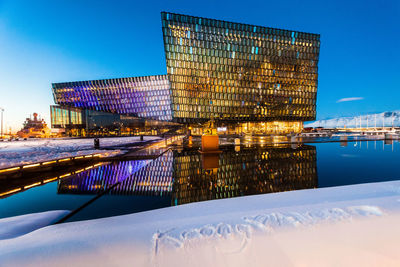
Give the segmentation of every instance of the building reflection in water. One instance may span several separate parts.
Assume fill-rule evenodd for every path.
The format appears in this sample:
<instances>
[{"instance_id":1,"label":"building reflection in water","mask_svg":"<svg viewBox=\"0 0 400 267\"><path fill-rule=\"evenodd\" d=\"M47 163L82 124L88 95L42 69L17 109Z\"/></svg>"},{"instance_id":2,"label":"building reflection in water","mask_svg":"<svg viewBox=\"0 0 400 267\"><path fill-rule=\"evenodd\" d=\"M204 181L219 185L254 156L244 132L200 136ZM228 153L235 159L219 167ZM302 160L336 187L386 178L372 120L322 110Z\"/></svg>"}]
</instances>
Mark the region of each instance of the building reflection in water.
<instances>
[{"instance_id":1,"label":"building reflection in water","mask_svg":"<svg viewBox=\"0 0 400 267\"><path fill-rule=\"evenodd\" d=\"M240 152L233 150L224 151L218 155L218 168L204 168L204 161L214 161L215 154L209 157L200 154L196 151L190 150L179 152L175 151L174 156L174 171L173 204L177 205L187 203L215 199L227 198L232 197L277 192L317 187L316 150L315 146L307 146L303 145L293 150L290 146L263 148L241 148Z\"/></svg>"},{"instance_id":2,"label":"building reflection in water","mask_svg":"<svg viewBox=\"0 0 400 267\"><path fill-rule=\"evenodd\" d=\"M276 192L310 188L315 188L318 184L316 164L316 148L312 146L302 145L294 149L290 145L278 147L251 148L241 147L240 150L232 148L223 150L222 153L209 155L199 153L198 149L171 150L154 160L116 162L80 173L68 179L59 181L58 188L58 193L79 194L98 194L118 182L121 183L110 190L109 194L124 195L150 195L171 196L171 204L176 205L207 200Z\"/></svg>"},{"instance_id":3,"label":"building reflection in water","mask_svg":"<svg viewBox=\"0 0 400 267\"><path fill-rule=\"evenodd\" d=\"M168 151L158 158L152 161L148 160L123 161L111 163L79 174L69 179L60 181L58 185L58 193L75 194L97 194L119 182L119 184L110 190L109 194L124 195L164 195L170 193L172 189L173 180L172 175L172 152Z\"/></svg>"}]
</instances>

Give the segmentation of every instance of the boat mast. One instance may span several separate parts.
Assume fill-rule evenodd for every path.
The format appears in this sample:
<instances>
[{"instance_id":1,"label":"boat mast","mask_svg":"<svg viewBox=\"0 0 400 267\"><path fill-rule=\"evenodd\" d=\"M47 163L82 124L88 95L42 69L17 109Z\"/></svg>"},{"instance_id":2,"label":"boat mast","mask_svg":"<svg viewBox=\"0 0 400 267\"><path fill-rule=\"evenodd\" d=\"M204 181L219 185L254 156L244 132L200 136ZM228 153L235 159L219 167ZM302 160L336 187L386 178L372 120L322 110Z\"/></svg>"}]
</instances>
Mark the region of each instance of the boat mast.
<instances>
[{"instance_id":1,"label":"boat mast","mask_svg":"<svg viewBox=\"0 0 400 267\"><path fill-rule=\"evenodd\" d=\"M392 111L392 132L394 129L394 114Z\"/></svg>"},{"instance_id":2,"label":"boat mast","mask_svg":"<svg viewBox=\"0 0 400 267\"><path fill-rule=\"evenodd\" d=\"M383 114L382 125L382 129L384 132L385 128L384 130L385 126L385 114Z\"/></svg>"}]
</instances>

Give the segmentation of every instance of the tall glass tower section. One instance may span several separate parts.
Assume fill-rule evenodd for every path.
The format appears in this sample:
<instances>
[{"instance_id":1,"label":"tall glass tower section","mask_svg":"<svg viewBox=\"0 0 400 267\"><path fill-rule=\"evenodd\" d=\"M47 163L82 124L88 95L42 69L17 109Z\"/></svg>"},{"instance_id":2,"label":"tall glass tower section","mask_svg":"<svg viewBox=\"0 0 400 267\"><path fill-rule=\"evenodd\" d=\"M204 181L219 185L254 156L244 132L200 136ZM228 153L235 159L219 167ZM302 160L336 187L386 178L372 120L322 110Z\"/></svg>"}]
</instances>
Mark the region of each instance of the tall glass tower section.
<instances>
[{"instance_id":1,"label":"tall glass tower section","mask_svg":"<svg viewBox=\"0 0 400 267\"><path fill-rule=\"evenodd\" d=\"M318 77L318 65L320 41L320 35L308 33L264 27L162 12L162 25L168 76L171 88L171 96L173 117L176 122L187 123L200 123L212 119L216 121L231 122L259 122L274 123L280 128L279 122L291 126L296 125L300 126L303 121L315 120L316 114L316 101Z\"/></svg>"}]
</instances>

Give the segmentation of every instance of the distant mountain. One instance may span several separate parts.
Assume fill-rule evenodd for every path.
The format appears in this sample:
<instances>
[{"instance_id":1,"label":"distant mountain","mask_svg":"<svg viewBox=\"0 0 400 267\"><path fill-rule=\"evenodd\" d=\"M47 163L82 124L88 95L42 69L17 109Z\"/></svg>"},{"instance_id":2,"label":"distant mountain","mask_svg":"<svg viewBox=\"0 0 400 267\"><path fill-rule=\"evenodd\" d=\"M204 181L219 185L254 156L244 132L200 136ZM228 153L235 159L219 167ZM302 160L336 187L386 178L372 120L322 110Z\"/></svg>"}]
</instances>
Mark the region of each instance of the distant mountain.
<instances>
[{"instance_id":1,"label":"distant mountain","mask_svg":"<svg viewBox=\"0 0 400 267\"><path fill-rule=\"evenodd\" d=\"M354 117L343 117L323 120L319 120L311 123L305 123L304 127L316 127L333 128L354 127L360 127L360 118L361 120L361 127L375 127L375 122L377 127L383 127L381 126L389 127L393 125L396 126L400 126L400 111L393 111L391 112L385 112L374 114L363 115Z\"/></svg>"}]
</instances>

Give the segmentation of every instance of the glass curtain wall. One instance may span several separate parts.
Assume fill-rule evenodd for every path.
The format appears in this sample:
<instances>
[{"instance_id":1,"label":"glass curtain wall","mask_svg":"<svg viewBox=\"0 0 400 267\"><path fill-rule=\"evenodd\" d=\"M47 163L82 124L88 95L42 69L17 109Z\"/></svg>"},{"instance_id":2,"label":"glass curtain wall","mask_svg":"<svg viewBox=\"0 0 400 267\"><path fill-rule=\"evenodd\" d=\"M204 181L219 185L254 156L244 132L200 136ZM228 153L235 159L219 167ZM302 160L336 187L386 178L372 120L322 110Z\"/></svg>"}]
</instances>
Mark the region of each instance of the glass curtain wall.
<instances>
[{"instance_id":1,"label":"glass curtain wall","mask_svg":"<svg viewBox=\"0 0 400 267\"><path fill-rule=\"evenodd\" d=\"M55 103L60 105L76 107L91 110L120 114L127 114L142 118L164 121L172 121L172 115L170 105L170 89L168 79L166 75L158 75L154 76L136 77L113 79L97 80L73 82L61 83L53 83L52 87Z\"/></svg>"},{"instance_id":2,"label":"glass curtain wall","mask_svg":"<svg viewBox=\"0 0 400 267\"><path fill-rule=\"evenodd\" d=\"M316 34L270 28L170 13L162 12L162 29L163 33L168 76L170 81L172 106L175 121L186 123L200 123L213 119L217 121L237 122L256 121L303 121L314 120L316 116L316 101L318 77L318 65L320 41L320 35Z\"/></svg>"}]
</instances>

